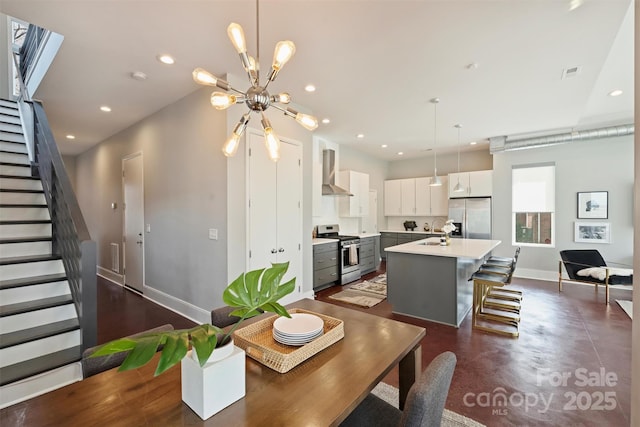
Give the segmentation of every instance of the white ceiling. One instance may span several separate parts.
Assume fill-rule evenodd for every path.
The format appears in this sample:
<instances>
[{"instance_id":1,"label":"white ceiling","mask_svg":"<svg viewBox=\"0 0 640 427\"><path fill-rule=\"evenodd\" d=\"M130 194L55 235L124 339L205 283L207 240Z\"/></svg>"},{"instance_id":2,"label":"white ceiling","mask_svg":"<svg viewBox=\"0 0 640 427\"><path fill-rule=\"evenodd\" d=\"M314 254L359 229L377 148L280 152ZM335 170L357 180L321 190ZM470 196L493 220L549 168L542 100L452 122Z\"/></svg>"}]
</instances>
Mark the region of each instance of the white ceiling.
<instances>
[{"instance_id":1,"label":"white ceiling","mask_svg":"<svg viewBox=\"0 0 640 427\"><path fill-rule=\"evenodd\" d=\"M434 147L433 106L428 99L439 96L436 148L440 151L451 150L457 143L456 123L462 123L461 139L465 146L473 140L486 142L489 137L548 133L633 122L633 2L629 0L587 0L575 10L569 11L569 0L423 0L403 1L261 0L259 14L260 50L263 71L269 67L275 42L289 38L296 43L296 53L269 88L271 93L289 91L294 101L320 118L329 117L332 123L317 128L316 135L336 143L347 144L386 160L397 158L396 151L404 151L404 158L426 155L423 150ZM55 136L64 154L76 155L200 87L191 80L191 71L198 65L222 77L227 73L243 76L240 61L227 36L225 27L234 20L244 27L250 54L256 55L256 2L252 0L1 0L1 12L62 34L66 39L35 97L43 100ZM155 57L163 52L175 56L176 65L161 65ZM582 71L574 78L561 80L562 70L579 65ZM134 81L129 74L139 70L149 75L146 81ZM233 106L229 113L240 117L246 106ZM312 95L302 89L308 82L318 86ZM616 98L606 94L618 88L625 92ZM98 110L105 104L114 110L109 114ZM70 133L77 136L74 142L64 139ZM361 141L355 137L359 132L366 136ZM272 109L267 114L281 114ZM477 68L466 68L476 62ZM211 114L224 114L212 109Z\"/></svg>"}]
</instances>

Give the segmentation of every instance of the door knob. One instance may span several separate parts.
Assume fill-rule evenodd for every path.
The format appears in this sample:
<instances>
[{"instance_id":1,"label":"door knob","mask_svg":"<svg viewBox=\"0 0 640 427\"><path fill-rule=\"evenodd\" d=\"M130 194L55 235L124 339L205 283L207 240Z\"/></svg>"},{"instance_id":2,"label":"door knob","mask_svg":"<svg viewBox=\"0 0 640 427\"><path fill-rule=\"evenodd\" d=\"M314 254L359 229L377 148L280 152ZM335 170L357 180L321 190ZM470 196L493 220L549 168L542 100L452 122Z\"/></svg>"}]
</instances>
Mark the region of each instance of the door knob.
<instances>
[{"instance_id":1,"label":"door knob","mask_svg":"<svg viewBox=\"0 0 640 427\"><path fill-rule=\"evenodd\" d=\"M285 251L284 248L279 248L278 251L279 252L281 253Z\"/></svg>"},{"instance_id":2,"label":"door knob","mask_svg":"<svg viewBox=\"0 0 640 427\"><path fill-rule=\"evenodd\" d=\"M274 247L271 251L272 255L273 254L277 253L277 251Z\"/></svg>"}]
</instances>

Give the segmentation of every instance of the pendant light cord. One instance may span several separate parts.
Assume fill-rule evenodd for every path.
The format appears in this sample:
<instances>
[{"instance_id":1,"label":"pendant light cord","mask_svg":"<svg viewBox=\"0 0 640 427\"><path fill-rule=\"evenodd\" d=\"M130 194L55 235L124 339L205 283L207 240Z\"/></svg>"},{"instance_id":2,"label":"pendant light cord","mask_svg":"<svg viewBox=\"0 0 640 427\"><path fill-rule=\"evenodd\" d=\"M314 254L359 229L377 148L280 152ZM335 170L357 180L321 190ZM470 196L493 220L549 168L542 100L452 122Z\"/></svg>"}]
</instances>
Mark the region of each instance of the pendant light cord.
<instances>
[{"instance_id":1,"label":"pendant light cord","mask_svg":"<svg viewBox=\"0 0 640 427\"><path fill-rule=\"evenodd\" d=\"M434 149L433 147L434 153L434 174L437 178L437 154L436 145L437 137L436 139L437 131L437 105L438 101L434 102Z\"/></svg>"},{"instance_id":2,"label":"pendant light cord","mask_svg":"<svg viewBox=\"0 0 640 427\"><path fill-rule=\"evenodd\" d=\"M260 51L259 36L260 32L259 17L259 0L256 0L256 66L258 75L259 77Z\"/></svg>"}]
</instances>

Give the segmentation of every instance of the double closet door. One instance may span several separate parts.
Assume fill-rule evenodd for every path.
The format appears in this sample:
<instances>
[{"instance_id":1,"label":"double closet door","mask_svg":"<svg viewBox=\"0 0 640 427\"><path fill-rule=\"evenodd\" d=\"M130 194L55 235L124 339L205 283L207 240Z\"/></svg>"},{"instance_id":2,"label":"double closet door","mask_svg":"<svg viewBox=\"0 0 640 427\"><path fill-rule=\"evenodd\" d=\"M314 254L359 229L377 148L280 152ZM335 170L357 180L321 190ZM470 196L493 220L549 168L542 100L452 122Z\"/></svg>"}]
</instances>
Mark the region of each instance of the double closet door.
<instances>
[{"instance_id":1,"label":"double closet door","mask_svg":"<svg viewBox=\"0 0 640 427\"><path fill-rule=\"evenodd\" d=\"M294 301L302 285L302 263L301 259L302 231L302 172L301 168L302 150L300 145L281 140L280 158L276 163L269 159L264 144L264 136L248 132L247 137L250 149L248 161L249 189L249 222L248 226L249 254L249 270L268 267L273 263L289 262L289 268L283 282L296 276L296 291L285 300Z\"/></svg>"}]
</instances>

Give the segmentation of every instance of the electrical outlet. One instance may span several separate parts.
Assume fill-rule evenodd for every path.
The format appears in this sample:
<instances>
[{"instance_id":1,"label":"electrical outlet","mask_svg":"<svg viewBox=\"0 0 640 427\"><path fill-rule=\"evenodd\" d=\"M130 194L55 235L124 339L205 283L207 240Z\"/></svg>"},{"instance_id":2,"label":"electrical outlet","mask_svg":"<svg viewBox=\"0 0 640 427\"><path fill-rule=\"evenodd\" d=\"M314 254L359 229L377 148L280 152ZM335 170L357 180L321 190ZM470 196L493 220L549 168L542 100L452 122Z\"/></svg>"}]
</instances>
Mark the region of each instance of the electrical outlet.
<instances>
[{"instance_id":1,"label":"electrical outlet","mask_svg":"<svg viewBox=\"0 0 640 427\"><path fill-rule=\"evenodd\" d=\"M218 230L213 228L210 228L209 231L209 239L214 240L218 240Z\"/></svg>"}]
</instances>

